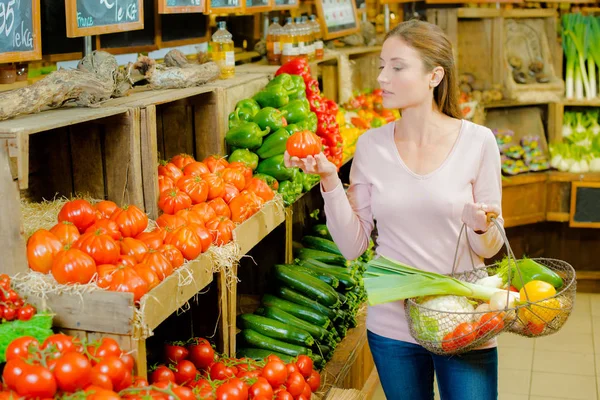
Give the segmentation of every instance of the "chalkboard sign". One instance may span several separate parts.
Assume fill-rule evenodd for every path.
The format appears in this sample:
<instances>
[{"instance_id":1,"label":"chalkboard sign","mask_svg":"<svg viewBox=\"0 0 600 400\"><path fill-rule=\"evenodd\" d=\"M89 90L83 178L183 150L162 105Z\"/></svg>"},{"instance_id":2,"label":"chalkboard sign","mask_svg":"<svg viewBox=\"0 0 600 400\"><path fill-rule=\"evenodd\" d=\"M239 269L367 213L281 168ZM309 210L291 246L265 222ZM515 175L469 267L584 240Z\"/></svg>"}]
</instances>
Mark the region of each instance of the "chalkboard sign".
<instances>
[{"instance_id":1,"label":"chalkboard sign","mask_svg":"<svg viewBox=\"0 0 600 400\"><path fill-rule=\"evenodd\" d=\"M159 14L184 13L201 13L205 11L205 0L158 0L158 10Z\"/></svg>"},{"instance_id":2,"label":"chalkboard sign","mask_svg":"<svg viewBox=\"0 0 600 400\"><path fill-rule=\"evenodd\" d=\"M355 33L359 31L359 23L355 0L317 0L316 5L323 34L323 38L327 40L344 36Z\"/></svg>"},{"instance_id":3,"label":"chalkboard sign","mask_svg":"<svg viewBox=\"0 0 600 400\"><path fill-rule=\"evenodd\" d=\"M150 51L158 49L156 39L157 25L161 22L155 21L155 12L144 12L143 20L144 24L143 29L139 30L101 35L98 36L99 42L98 48L103 49L118 49L119 52L123 51L128 53ZM143 6L144 10L153 10L155 0L143 0Z\"/></svg>"},{"instance_id":4,"label":"chalkboard sign","mask_svg":"<svg viewBox=\"0 0 600 400\"><path fill-rule=\"evenodd\" d=\"M299 7L299 0L275 0L273 9L276 10L285 10L294 9Z\"/></svg>"},{"instance_id":5,"label":"chalkboard sign","mask_svg":"<svg viewBox=\"0 0 600 400\"><path fill-rule=\"evenodd\" d=\"M40 12L40 0L0 0L0 63L35 60L41 58Z\"/></svg>"},{"instance_id":6,"label":"chalkboard sign","mask_svg":"<svg viewBox=\"0 0 600 400\"><path fill-rule=\"evenodd\" d=\"M161 45L173 46L196 43L209 40L209 23L207 15L199 14L169 14L169 15L160 15L161 23L160 33L161 32L159 47L164 47Z\"/></svg>"},{"instance_id":7,"label":"chalkboard sign","mask_svg":"<svg viewBox=\"0 0 600 400\"><path fill-rule=\"evenodd\" d=\"M82 53L84 45L82 38L68 38L66 35L66 20L64 0L44 0L41 4L41 36L43 37L42 46L42 55L55 55L69 53Z\"/></svg>"},{"instance_id":8,"label":"chalkboard sign","mask_svg":"<svg viewBox=\"0 0 600 400\"><path fill-rule=\"evenodd\" d=\"M265 12L269 11L273 9L273 0L245 0L245 8L246 12L250 13L261 12Z\"/></svg>"},{"instance_id":9,"label":"chalkboard sign","mask_svg":"<svg viewBox=\"0 0 600 400\"><path fill-rule=\"evenodd\" d=\"M208 13L235 13L244 11L245 0L207 0L207 9Z\"/></svg>"},{"instance_id":10,"label":"chalkboard sign","mask_svg":"<svg viewBox=\"0 0 600 400\"><path fill-rule=\"evenodd\" d=\"M136 30L143 29L144 25L143 5L140 0L65 0L67 24L67 37L78 37Z\"/></svg>"},{"instance_id":11,"label":"chalkboard sign","mask_svg":"<svg viewBox=\"0 0 600 400\"><path fill-rule=\"evenodd\" d=\"M572 182L571 191L570 218L570 227L589 228L600 228L600 182Z\"/></svg>"}]
</instances>

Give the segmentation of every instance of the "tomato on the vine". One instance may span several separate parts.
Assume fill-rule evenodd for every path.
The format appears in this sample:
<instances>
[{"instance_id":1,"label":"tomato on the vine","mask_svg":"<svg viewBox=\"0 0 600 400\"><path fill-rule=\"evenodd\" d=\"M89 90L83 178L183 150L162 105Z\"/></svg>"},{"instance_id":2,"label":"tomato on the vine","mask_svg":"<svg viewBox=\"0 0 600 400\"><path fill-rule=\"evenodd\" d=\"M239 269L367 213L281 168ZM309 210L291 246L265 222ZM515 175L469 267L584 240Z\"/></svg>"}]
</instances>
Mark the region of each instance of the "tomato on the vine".
<instances>
[{"instance_id":1,"label":"tomato on the vine","mask_svg":"<svg viewBox=\"0 0 600 400\"><path fill-rule=\"evenodd\" d=\"M227 366L222 362L215 362L210 368L210 378L214 380L225 380L234 377L236 373L235 367L231 367Z\"/></svg>"},{"instance_id":2,"label":"tomato on the vine","mask_svg":"<svg viewBox=\"0 0 600 400\"><path fill-rule=\"evenodd\" d=\"M249 390L249 394L252 399L255 399L260 396L263 396L267 398L272 399L274 394L272 386L269 383L264 377L258 377L255 383L251 386Z\"/></svg>"},{"instance_id":3,"label":"tomato on the vine","mask_svg":"<svg viewBox=\"0 0 600 400\"><path fill-rule=\"evenodd\" d=\"M189 352L184 346L173 344L166 343L164 346L164 354L165 360L171 363L175 364L182 360L187 359Z\"/></svg>"},{"instance_id":4,"label":"tomato on the vine","mask_svg":"<svg viewBox=\"0 0 600 400\"><path fill-rule=\"evenodd\" d=\"M6 361L10 361L15 359L24 358L26 359L30 353L30 350L35 351L39 346L39 342L34 337L30 336L23 336L12 341L8 346L5 353L5 357Z\"/></svg>"},{"instance_id":5,"label":"tomato on the vine","mask_svg":"<svg viewBox=\"0 0 600 400\"><path fill-rule=\"evenodd\" d=\"M191 361L187 360L180 360L176 365L174 370L175 382L180 385L183 385L194 380L196 378L197 370L195 366Z\"/></svg>"},{"instance_id":6,"label":"tomato on the vine","mask_svg":"<svg viewBox=\"0 0 600 400\"><path fill-rule=\"evenodd\" d=\"M262 376L270 383L272 387L277 388L285 383L287 379L288 375L287 371L286 366L282 361L270 361L264 366Z\"/></svg>"},{"instance_id":7,"label":"tomato on the vine","mask_svg":"<svg viewBox=\"0 0 600 400\"><path fill-rule=\"evenodd\" d=\"M312 392L316 392L320 386L321 382L321 380L319 372L315 370L313 370L310 375L308 379L306 380L309 385Z\"/></svg>"},{"instance_id":8,"label":"tomato on the vine","mask_svg":"<svg viewBox=\"0 0 600 400\"><path fill-rule=\"evenodd\" d=\"M299 355L297 360L296 363L297 366L299 371L305 379L309 379L308 378L313 370L313 362L311 358L305 355Z\"/></svg>"},{"instance_id":9,"label":"tomato on the vine","mask_svg":"<svg viewBox=\"0 0 600 400\"><path fill-rule=\"evenodd\" d=\"M301 373L297 372L292 372L288 377L285 383L285 387L290 394L295 397L303 393L306 383L304 378Z\"/></svg>"},{"instance_id":10,"label":"tomato on the vine","mask_svg":"<svg viewBox=\"0 0 600 400\"><path fill-rule=\"evenodd\" d=\"M59 389L66 392L74 392L80 389L83 389L89 385L91 381L92 366L87 357L82 354L74 352L70 352L61 356L56 362L54 370L54 375L56 379Z\"/></svg>"},{"instance_id":11,"label":"tomato on the vine","mask_svg":"<svg viewBox=\"0 0 600 400\"><path fill-rule=\"evenodd\" d=\"M28 304L18 309L17 316L19 320L23 321L27 321L29 320L35 315L36 311L35 307L29 304Z\"/></svg>"},{"instance_id":12,"label":"tomato on the vine","mask_svg":"<svg viewBox=\"0 0 600 400\"><path fill-rule=\"evenodd\" d=\"M54 375L45 367L38 365L29 365L17 379L15 387L17 393L21 396L29 398L53 398L57 391L57 384Z\"/></svg>"},{"instance_id":13,"label":"tomato on the vine","mask_svg":"<svg viewBox=\"0 0 600 400\"><path fill-rule=\"evenodd\" d=\"M167 367L163 365L160 365L153 371L150 378L150 382L154 384L158 382L175 382L175 376L172 370Z\"/></svg>"},{"instance_id":14,"label":"tomato on the vine","mask_svg":"<svg viewBox=\"0 0 600 400\"><path fill-rule=\"evenodd\" d=\"M189 360L192 361L198 370L205 369L207 368L214 362L215 354L214 350L209 342L206 339L200 338L196 340L196 343L188 346L189 354Z\"/></svg>"}]
</instances>

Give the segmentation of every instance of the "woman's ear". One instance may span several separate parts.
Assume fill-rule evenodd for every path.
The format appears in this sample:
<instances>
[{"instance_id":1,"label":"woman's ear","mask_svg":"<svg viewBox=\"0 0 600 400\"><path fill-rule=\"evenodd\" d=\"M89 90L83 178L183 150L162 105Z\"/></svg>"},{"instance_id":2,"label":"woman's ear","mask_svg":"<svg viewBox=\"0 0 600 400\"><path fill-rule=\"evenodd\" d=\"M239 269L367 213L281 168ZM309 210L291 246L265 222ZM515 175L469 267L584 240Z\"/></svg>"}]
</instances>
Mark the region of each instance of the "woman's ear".
<instances>
[{"instance_id":1,"label":"woman's ear","mask_svg":"<svg viewBox=\"0 0 600 400\"><path fill-rule=\"evenodd\" d=\"M444 67L438 66L433 69L431 76L430 84L430 88L434 88L438 86L444 77L445 76L445 72L443 68Z\"/></svg>"}]
</instances>

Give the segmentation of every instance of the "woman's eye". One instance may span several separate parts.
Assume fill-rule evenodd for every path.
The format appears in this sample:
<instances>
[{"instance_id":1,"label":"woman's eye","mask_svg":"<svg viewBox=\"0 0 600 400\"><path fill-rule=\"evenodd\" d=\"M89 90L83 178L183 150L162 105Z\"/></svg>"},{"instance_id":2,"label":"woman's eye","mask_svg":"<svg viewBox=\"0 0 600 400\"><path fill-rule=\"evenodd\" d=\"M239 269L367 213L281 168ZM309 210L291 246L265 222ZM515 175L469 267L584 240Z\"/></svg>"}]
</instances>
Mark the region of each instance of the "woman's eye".
<instances>
[{"instance_id":1,"label":"woman's eye","mask_svg":"<svg viewBox=\"0 0 600 400\"><path fill-rule=\"evenodd\" d=\"M403 68L399 67L394 67L394 69L393 67L394 71L399 71Z\"/></svg>"}]
</instances>

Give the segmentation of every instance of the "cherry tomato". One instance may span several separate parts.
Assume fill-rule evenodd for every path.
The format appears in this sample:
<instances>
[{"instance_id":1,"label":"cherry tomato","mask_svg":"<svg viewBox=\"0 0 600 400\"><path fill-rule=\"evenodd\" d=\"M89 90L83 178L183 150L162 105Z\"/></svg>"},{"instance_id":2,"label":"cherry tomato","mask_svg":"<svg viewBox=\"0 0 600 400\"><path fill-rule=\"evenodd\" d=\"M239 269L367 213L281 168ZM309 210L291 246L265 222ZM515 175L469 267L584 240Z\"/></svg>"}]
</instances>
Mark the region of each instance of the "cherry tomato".
<instances>
[{"instance_id":1,"label":"cherry tomato","mask_svg":"<svg viewBox=\"0 0 600 400\"><path fill-rule=\"evenodd\" d=\"M172 370L162 364L155 369L151 375L150 382L154 383L161 382L175 382L175 376Z\"/></svg>"},{"instance_id":2,"label":"cherry tomato","mask_svg":"<svg viewBox=\"0 0 600 400\"><path fill-rule=\"evenodd\" d=\"M313 369L313 362L311 358L305 355L299 355L297 360L296 363L297 366L299 371L306 380L310 375Z\"/></svg>"},{"instance_id":3,"label":"cherry tomato","mask_svg":"<svg viewBox=\"0 0 600 400\"><path fill-rule=\"evenodd\" d=\"M5 358L8 361L19 358L28 358L30 351L33 352L39 347L39 342L34 338L30 336L24 336L19 338L12 341L7 348Z\"/></svg>"},{"instance_id":4,"label":"cherry tomato","mask_svg":"<svg viewBox=\"0 0 600 400\"><path fill-rule=\"evenodd\" d=\"M92 365L86 356L76 352L70 352L60 357L56 362L54 373L59 389L66 392L74 392L80 389L87 387L91 381Z\"/></svg>"},{"instance_id":5,"label":"cherry tomato","mask_svg":"<svg viewBox=\"0 0 600 400\"><path fill-rule=\"evenodd\" d=\"M277 388L285 383L287 379L288 375L287 371L286 366L282 361L270 361L264 366L262 376L270 383L272 387Z\"/></svg>"},{"instance_id":6,"label":"cherry tomato","mask_svg":"<svg viewBox=\"0 0 600 400\"><path fill-rule=\"evenodd\" d=\"M177 363L174 373L175 378L175 382L180 385L183 385L196 379L197 370L195 366L191 361L187 360L182 360Z\"/></svg>"},{"instance_id":7,"label":"cherry tomato","mask_svg":"<svg viewBox=\"0 0 600 400\"><path fill-rule=\"evenodd\" d=\"M189 352L185 347L173 344L166 343L164 347L164 356L166 360L170 363L174 363L175 364L182 360L187 359Z\"/></svg>"},{"instance_id":8,"label":"cherry tomato","mask_svg":"<svg viewBox=\"0 0 600 400\"><path fill-rule=\"evenodd\" d=\"M16 309L12 306L7 306L4 308L3 317L6 321L13 321L15 318L17 313Z\"/></svg>"},{"instance_id":9,"label":"cherry tomato","mask_svg":"<svg viewBox=\"0 0 600 400\"><path fill-rule=\"evenodd\" d=\"M57 391L57 384L53 374L46 368L39 365L30 365L17 379L16 385L15 389L20 396L31 398L39 398L43 399L48 398L53 398Z\"/></svg>"},{"instance_id":10,"label":"cherry tomato","mask_svg":"<svg viewBox=\"0 0 600 400\"><path fill-rule=\"evenodd\" d=\"M197 369L199 370L208 368L211 363L214 362L214 357L215 355L214 350L208 341L205 339L199 338L195 344L188 346L189 354L188 359L193 362Z\"/></svg>"},{"instance_id":11,"label":"cherry tomato","mask_svg":"<svg viewBox=\"0 0 600 400\"><path fill-rule=\"evenodd\" d=\"M19 320L24 321L28 321L35 315L36 309L31 305L28 304L18 309L17 316Z\"/></svg>"}]
</instances>

